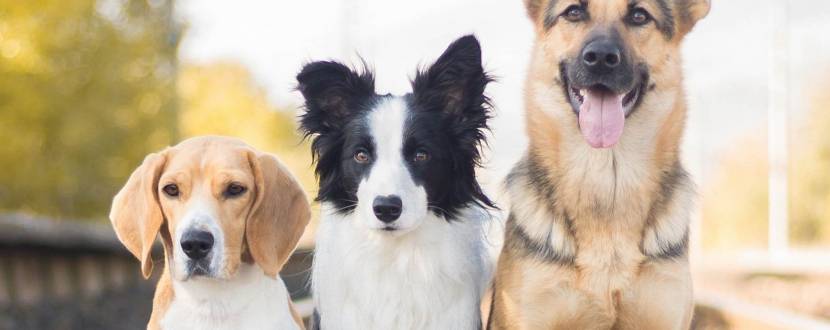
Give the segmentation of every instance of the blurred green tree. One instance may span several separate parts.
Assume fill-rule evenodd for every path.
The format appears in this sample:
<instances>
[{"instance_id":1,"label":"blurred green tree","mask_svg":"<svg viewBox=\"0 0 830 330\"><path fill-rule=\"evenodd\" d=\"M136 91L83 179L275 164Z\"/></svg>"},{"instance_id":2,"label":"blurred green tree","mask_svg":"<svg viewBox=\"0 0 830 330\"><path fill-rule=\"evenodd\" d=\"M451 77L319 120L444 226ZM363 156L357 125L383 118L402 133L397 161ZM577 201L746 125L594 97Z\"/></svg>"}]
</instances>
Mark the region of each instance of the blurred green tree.
<instances>
[{"instance_id":1,"label":"blurred green tree","mask_svg":"<svg viewBox=\"0 0 830 330\"><path fill-rule=\"evenodd\" d=\"M181 28L172 18L173 0L57 0L35 1L0 0L0 142L0 208L38 213L63 218L104 218L112 196L147 152L161 148L177 138L176 58Z\"/></svg>"}]
</instances>

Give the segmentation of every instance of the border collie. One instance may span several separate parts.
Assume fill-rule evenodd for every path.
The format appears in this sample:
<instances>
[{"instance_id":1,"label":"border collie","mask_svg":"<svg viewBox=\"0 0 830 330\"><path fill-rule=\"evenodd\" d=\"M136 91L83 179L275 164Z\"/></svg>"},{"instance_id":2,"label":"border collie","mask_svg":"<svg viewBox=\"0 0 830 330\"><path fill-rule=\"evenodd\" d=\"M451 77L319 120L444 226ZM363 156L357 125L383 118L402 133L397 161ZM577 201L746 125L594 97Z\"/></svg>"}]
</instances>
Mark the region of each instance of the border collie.
<instances>
[{"instance_id":1,"label":"border collie","mask_svg":"<svg viewBox=\"0 0 830 330\"><path fill-rule=\"evenodd\" d=\"M475 176L491 106L483 91L491 79L482 67L480 46L475 36L465 36L452 43L433 65L417 74L412 84L412 93L401 96L375 94L373 74L366 69L358 72L336 62L314 62L306 65L297 77L299 90L305 98L305 112L301 117L301 130L311 139L319 185L317 200L323 205L317 237L312 280L315 308L315 328L331 329L477 329L481 327L480 300L492 269L486 252L483 225L490 218L487 209L495 207L479 186Z\"/></svg>"}]
</instances>

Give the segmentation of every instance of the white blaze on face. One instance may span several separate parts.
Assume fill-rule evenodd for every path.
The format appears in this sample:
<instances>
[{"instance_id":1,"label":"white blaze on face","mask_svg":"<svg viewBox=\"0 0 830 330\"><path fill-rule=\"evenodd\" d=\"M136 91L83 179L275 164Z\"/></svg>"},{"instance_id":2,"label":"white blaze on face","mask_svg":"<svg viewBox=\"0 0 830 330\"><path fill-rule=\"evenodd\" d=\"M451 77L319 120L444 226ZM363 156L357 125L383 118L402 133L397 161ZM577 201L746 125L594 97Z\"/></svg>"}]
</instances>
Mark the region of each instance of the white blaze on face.
<instances>
[{"instance_id":1,"label":"white blaze on face","mask_svg":"<svg viewBox=\"0 0 830 330\"><path fill-rule=\"evenodd\" d=\"M223 269L224 243L224 236L217 220L217 216L212 204L199 189L197 185L192 193L193 198L187 202L185 214L179 222L175 230L173 246L174 254L174 264L173 271L174 277L178 280L185 280L188 275L188 263L190 260L183 250L181 243L185 234L190 231L206 231L212 234L214 241L213 247L207 257L208 263L208 271L214 276L222 276L226 274L216 274L217 271Z\"/></svg>"},{"instance_id":2,"label":"white blaze on face","mask_svg":"<svg viewBox=\"0 0 830 330\"><path fill-rule=\"evenodd\" d=\"M380 102L367 116L367 122L375 147L372 154L373 160L369 173L359 185L357 194L358 204L356 211L364 225L371 229L381 229L385 227L393 227L398 234L416 228L427 214L427 195L423 187L417 186L413 180L402 154L404 139L404 130L408 115L408 109L403 99L395 97L386 99ZM396 221L386 224L377 219L373 210L373 202L376 197L398 196L402 202L402 214Z\"/></svg>"}]
</instances>

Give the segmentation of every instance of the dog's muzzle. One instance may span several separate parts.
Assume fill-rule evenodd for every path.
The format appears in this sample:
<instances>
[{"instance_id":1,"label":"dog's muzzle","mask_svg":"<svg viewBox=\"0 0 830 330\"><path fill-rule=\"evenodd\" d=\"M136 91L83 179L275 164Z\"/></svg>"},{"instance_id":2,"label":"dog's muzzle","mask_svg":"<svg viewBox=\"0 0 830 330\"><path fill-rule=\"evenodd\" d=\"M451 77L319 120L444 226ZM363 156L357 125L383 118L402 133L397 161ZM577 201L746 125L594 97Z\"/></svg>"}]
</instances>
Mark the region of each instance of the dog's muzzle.
<instances>
[{"instance_id":1,"label":"dog's muzzle","mask_svg":"<svg viewBox=\"0 0 830 330\"><path fill-rule=\"evenodd\" d=\"M190 230L183 235L180 244L182 250L188 258L187 264L188 272L192 275L208 275L210 266L210 257L214 244L214 237L210 232L202 230Z\"/></svg>"},{"instance_id":2,"label":"dog's muzzle","mask_svg":"<svg viewBox=\"0 0 830 330\"><path fill-rule=\"evenodd\" d=\"M633 110L641 98L647 75L635 66L617 33L609 33L591 38L583 47L577 58L563 63L560 68L564 83L565 93L574 111L578 116L579 128L587 143L594 148L609 148L617 144L622 134L626 118Z\"/></svg>"}]
</instances>

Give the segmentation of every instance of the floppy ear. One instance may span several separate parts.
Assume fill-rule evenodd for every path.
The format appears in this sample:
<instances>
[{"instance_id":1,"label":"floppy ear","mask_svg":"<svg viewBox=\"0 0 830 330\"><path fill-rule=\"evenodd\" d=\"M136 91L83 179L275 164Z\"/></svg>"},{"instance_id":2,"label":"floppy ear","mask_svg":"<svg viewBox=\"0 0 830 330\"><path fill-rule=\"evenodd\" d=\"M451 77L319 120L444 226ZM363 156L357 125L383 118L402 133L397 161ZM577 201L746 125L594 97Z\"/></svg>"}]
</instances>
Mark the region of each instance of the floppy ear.
<instances>
[{"instance_id":1,"label":"floppy ear","mask_svg":"<svg viewBox=\"0 0 830 330\"><path fill-rule=\"evenodd\" d=\"M314 134L324 134L336 129L364 102L368 101L374 94L374 76L365 67L362 73L355 72L341 63L327 61L320 61L305 65L296 78L298 82L297 88L302 94L305 99L305 114L301 115L300 127L307 135Z\"/></svg>"},{"instance_id":2,"label":"floppy ear","mask_svg":"<svg viewBox=\"0 0 830 330\"><path fill-rule=\"evenodd\" d=\"M119 239L131 253L140 260L143 277L148 278L152 273L153 265L150 255L152 246L163 223L164 219L158 199L157 187L160 176L166 160L166 152L149 154L140 166L133 172L125 185L114 197L109 217Z\"/></svg>"},{"instance_id":3,"label":"floppy ear","mask_svg":"<svg viewBox=\"0 0 830 330\"><path fill-rule=\"evenodd\" d=\"M484 127L488 118L489 100L484 93L486 85L493 80L485 72L482 65L481 47L477 39L470 34L452 42L438 60L424 72L419 72L413 82L413 93L416 104L422 109L429 111L443 111L451 115L458 116L462 121L471 119L476 122L471 126Z\"/></svg>"},{"instance_id":4,"label":"floppy ear","mask_svg":"<svg viewBox=\"0 0 830 330\"><path fill-rule=\"evenodd\" d=\"M256 183L255 192L255 200L248 217L245 234L249 250L254 260L264 271L267 276L276 277L283 266L294 250L310 219L310 210L308 201L299 183L279 161L275 156L265 153L258 155L250 151L249 158L254 174Z\"/></svg>"},{"instance_id":5,"label":"floppy ear","mask_svg":"<svg viewBox=\"0 0 830 330\"><path fill-rule=\"evenodd\" d=\"M678 29L681 35L681 36L687 34L693 28L697 21L707 16L710 10L711 4L711 0L677 0L677 4L679 15L679 22Z\"/></svg>"}]
</instances>

